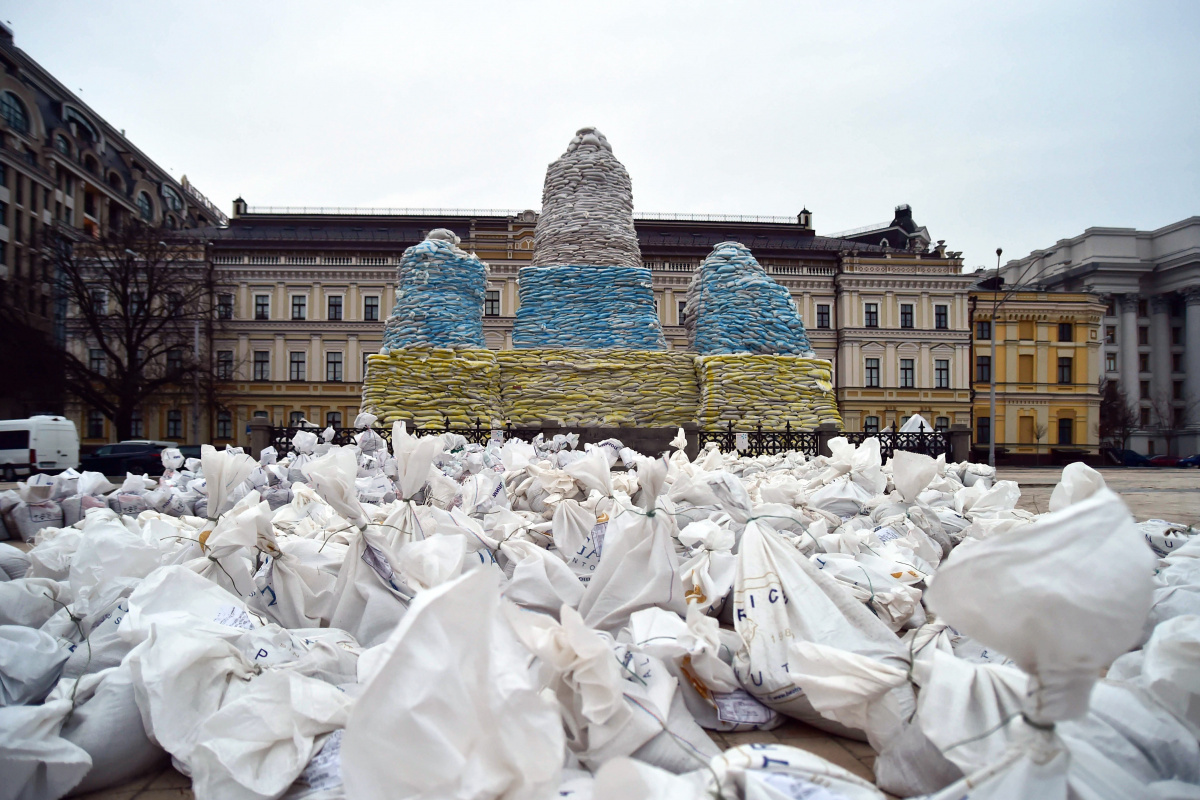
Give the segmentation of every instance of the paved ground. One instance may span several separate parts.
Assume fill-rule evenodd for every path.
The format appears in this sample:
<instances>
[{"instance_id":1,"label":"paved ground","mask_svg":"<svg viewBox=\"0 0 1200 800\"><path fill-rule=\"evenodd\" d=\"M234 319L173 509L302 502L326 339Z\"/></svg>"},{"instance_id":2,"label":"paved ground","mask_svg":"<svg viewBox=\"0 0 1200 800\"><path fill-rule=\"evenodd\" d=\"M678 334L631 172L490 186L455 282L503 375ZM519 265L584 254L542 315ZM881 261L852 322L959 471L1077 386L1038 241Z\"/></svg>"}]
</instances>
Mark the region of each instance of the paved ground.
<instances>
[{"instance_id":1,"label":"paved ground","mask_svg":"<svg viewBox=\"0 0 1200 800\"><path fill-rule=\"evenodd\" d=\"M1157 518L1200 525L1200 471L1163 468L1108 468L1100 470L1108 485L1125 499L1137 519ZM826 733L799 722L790 721L775 731L725 734L709 733L722 749L745 743L782 743L815 753L861 777L873 781L875 753L867 744ZM170 798L193 798L189 780L166 764L162 769L121 787L83 796L91 800L166 800ZM1062 471L1057 468L1001 469L998 477L1017 481L1022 489L1020 507L1035 512L1047 512L1050 495ZM0 491L8 486L0 483Z\"/></svg>"}]
</instances>

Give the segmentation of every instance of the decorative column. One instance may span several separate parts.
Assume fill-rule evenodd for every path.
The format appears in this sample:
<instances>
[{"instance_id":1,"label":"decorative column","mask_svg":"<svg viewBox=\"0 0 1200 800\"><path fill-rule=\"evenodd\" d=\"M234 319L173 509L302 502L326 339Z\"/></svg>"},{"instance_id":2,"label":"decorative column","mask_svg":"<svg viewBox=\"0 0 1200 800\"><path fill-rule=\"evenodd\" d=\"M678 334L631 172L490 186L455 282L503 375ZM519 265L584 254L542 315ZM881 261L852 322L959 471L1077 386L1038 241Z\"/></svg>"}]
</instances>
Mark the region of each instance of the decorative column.
<instances>
[{"instance_id":1,"label":"decorative column","mask_svg":"<svg viewBox=\"0 0 1200 800\"><path fill-rule=\"evenodd\" d=\"M1190 404L1187 414L1188 428L1200 429L1200 287L1192 287L1184 291L1185 305L1185 395L1186 402Z\"/></svg>"},{"instance_id":2,"label":"decorative column","mask_svg":"<svg viewBox=\"0 0 1200 800\"><path fill-rule=\"evenodd\" d=\"M1139 407L1140 395L1138 361L1138 296L1134 294L1124 294L1118 298L1120 315L1119 330L1119 378L1120 388L1124 393L1129 406L1135 410Z\"/></svg>"},{"instance_id":3,"label":"decorative column","mask_svg":"<svg viewBox=\"0 0 1200 800\"><path fill-rule=\"evenodd\" d=\"M1152 347L1150 357L1152 373L1151 378L1151 399L1156 410L1167 415L1167 419L1155 419L1159 426L1165 429L1173 428L1173 421L1171 417L1171 356L1170 295L1155 295L1151 300L1151 320L1150 339Z\"/></svg>"}]
</instances>

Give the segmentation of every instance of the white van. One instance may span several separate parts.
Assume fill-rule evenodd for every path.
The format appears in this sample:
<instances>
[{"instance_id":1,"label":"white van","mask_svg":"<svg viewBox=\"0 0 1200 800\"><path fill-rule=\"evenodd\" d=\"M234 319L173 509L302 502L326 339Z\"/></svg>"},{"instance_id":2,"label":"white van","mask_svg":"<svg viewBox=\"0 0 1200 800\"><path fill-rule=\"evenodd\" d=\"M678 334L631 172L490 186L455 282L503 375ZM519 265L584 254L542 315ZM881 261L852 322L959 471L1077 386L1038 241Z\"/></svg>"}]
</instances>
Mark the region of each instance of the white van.
<instances>
[{"instance_id":1,"label":"white van","mask_svg":"<svg viewBox=\"0 0 1200 800\"><path fill-rule=\"evenodd\" d=\"M36 472L55 471L78 467L80 446L79 437L74 423L62 416L40 415L18 420L0 420L0 479L12 481L19 475L28 475Z\"/></svg>"}]
</instances>

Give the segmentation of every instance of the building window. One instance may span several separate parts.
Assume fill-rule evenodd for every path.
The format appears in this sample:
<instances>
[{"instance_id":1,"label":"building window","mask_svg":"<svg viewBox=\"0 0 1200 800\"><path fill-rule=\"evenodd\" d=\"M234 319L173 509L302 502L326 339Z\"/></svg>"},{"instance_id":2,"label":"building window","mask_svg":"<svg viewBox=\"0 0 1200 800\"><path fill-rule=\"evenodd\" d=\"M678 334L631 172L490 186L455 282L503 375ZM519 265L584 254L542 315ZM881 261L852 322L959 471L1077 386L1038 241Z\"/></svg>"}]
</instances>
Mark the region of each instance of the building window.
<instances>
[{"instance_id":1,"label":"building window","mask_svg":"<svg viewBox=\"0 0 1200 800\"><path fill-rule=\"evenodd\" d=\"M878 303L866 303L864 309L864 323L865 327L874 328L878 327L879 323L878 307Z\"/></svg>"},{"instance_id":2,"label":"building window","mask_svg":"<svg viewBox=\"0 0 1200 800\"><path fill-rule=\"evenodd\" d=\"M944 389L950 388L950 364L949 360L940 360L935 360L935 388Z\"/></svg>"},{"instance_id":3,"label":"building window","mask_svg":"<svg viewBox=\"0 0 1200 800\"><path fill-rule=\"evenodd\" d=\"M1058 342L1074 342L1074 328L1073 323L1058 323Z\"/></svg>"},{"instance_id":4,"label":"building window","mask_svg":"<svg viewBox=\"0 0 1200 800\"><path fill-rule=\"evenodd\" d=\"M1172 395L1174 400L1184 400L1184 381L1173 381L1172 386Z\"/></svg>"},{"instance_id":5,"label":"building window","mask_svg":"<svg viewBox=\"0 0 1200 800\"><path fill-rule=\"evenodd\" d=\"M982 320L976 322L976 336L977 340L989 341L991 338L991 320Z\"/></svg>"},{"instance_id":6,"label":"building window","mask_svg":"<svg viewBox=\"0 0 1200 800\"><path fill-rule=\"evenodd\" d=\"M87 438L96 439L104 438L104 417L101 411L95 410L89 410L87 420Z\"/></svg>"},{"instance_id":7,"label":"building window","mask_svg":"<svg viewBox=\"0 0 1200 800\"><path fill-rule=\"evenodd\" d=\"M1073 436L1074 420L1070 418L1060 418L1058 421L1058 444L1063 445L1068 445L1073 444Z\"/></svg>"},{"instance_id":8,"label":"building window","mask_svg":"<svg viewBox=\"0 0 1200 800\"><path fill-rule=\"evenodd\" d=\"M234 298L233 294L218 294L217 315L219 319L233 319Z\"/></svg>"},{"instance_id":9,"label":"building window","mask_svg":"<svg viewBox=\"0 0 1200 800\"><path fill-rule=\"evenodd\" d=\"M168 410L167 415L166 437L169 439L181 439L183 436L183 425L182 412L179 410Z\"/></svg>"},{"instance_id":10,"label":"building window","mask_svg":"<svg viewBox=\"0 0 1200 800\"><path fill-rule=\"evenodd\" d=\"M864 432L874 434L879 432L879 417L874 415L864 417L863 428Z\"/></svg>"},{"instance_id":11,"label":"building window","mask_svg":"<svg viewBox=\"0 0 1200 800\"><path fill-rule=\"evenodd\" d=\"M486 316L500 316L500 290L488 289L485 296L484 312Z\"/></svg>"},{"instance_id":12,"label":"building window","mask_svg":"<svg viewBox=\"0 0 1200 800\"><path fill-rule=\"evenodd\" d=\"M1148 301L1144 299L1139 300L1137 305L1138 309L1138 317L1149 317L1148 308Z\"/></svg>"},{"instance_id":13,"label":"building window","mask_svg":"<svg viewBox=\"0 0 1200 800\"><path fill-rule=\"evenodd\" d=\"M306 316L307 300L306 296L300 295L294 295L291 299L291 320L305 320Z\"/></svg>"},{"instance_id":14,"label":"building window","mask_svg":"<svg viewBox=\"0 0 1200 800\"><path fill-rule=\"evenodd\" d=\"M150 196L144 191L139 193L136 200L140 215L144 221L151 221L153 217L153 206Z\"/></svg>"},{"instance_id":15,"label":"building window","mask_svg":"<svg viewBox=\"0 0 1200 800\"><path fill-rule=\"evenodd\" d=\"M0 202L0 225L7 226L8 224L8 207L7 203Z\"/></svg>"},{"instance_id":16,"label":"building window","mask_svg":"<svg viewBox=\"0 0 1200 800\"><path fill-rule=\"evenodd\" d=\"M253 380L258 381L268 381L271 379L270 372L270 351L254 351L253 358Z\"/></svg>"},{"instance_id":17,"label":"building window","mask_svg":"<svg viewBox=\"0 0 1200 800\"><path fill-rule=\"evenodd\" d=\"M942 416L935 417L935 424L934 429L938 432L944 432L948 430L950 421L948 417Z\"/></svg>"},{"instance_id":18,"label":"building window","mask_svg":"<svg viewBox=\"0 0 1200 800\"><path fill-rule=\"evenodd\" d=\"M1073 357L1058 357L1058 384L1071 384L1073 381Z\"/></svg>"},{"instance_id":19,"label":"building window","mask_svg":"<svg viewBox=\"0 0 1200 800\"><path fill-rule=\"evenodd\" d=\"M64 155L69 156L71 152L70 145L67 140L62 134L57 134L54 141L56 151Z\"/></svg>"},{"instance_id":20,"label":"building window","mask_svg":"<svg viewBox=\"0 0 1200 800\"><path fill-rule=\"evenodd\" d=\"M326 417L325 419L327 427L339 428L342 427L342 416L341 412L334 411L326 412Z\"/></svg>"},{"instance_id":21,"label":"building window","mask_svg":"<svg viewBox=\"0 0 1200 800\"><path fill-rule=\"evenodd\" d=\"M28 134L30 126L29 119L24 103L12 92L6 91L0 97L0 114L11 127L21 133Z\"/></svg>"},{"instance_id":22,"label":"building window","mask_svg":"<svg viewBox=\"0 0 1200 800\"><path fill-rule=\"evenodd\" d=\"M342 320L343 300L342 296L331 296L327 298L327 319L333 321L338 321Z\"/></svg>"},{"instance_id":23,"label":"building window","mask_svg":"<svg viewBox=\"0 0 1200 800\"><path fill-rule=\"evenodd\" d=\"M1117 343L1116 336L1116 326L1110 325L1105 327L1105 344L1115 345Z\"/></svg>"},{"instance_id":24,"label":"building window","mask_svg":"<svg viewBox=\"0 0 1200 800\"><path fill-rule=\"evenodd\" d=\"M976 438L979 444L991 444L991 417L979 417L976 421L977 425Z\"/></svg>"},{"instance_id":25,"label":"building window","mask_svg":"<svg viewBox=\"0 0 1200 800\"><path fill-rule=\"evenodd\" d=\"M219 411L217 416L216 433L216 438L221 439L232 439L233 435L232 426L232 417L230 412L226 411Z\"/></svg>"},{"instance_id":26,"label":"building window","mask_svg":"<svg viewBox=\"0 0 1200 800\"><path fill-rule=\"evenodd\" d=\"M1186 408L1176 407L1172 409L1173 425L1172 427L1178 429L1186 426Z\"/></svg>"},{"instance_id":27,"label":"building window","mask_svg":"<svg viewBox=\"0 0 1200 800\"><path fill-rule=\"evenodd\" d=\"M1182 354L1172 354L1172 372L1182 372L1184 371Z\"/></svg>"},{"instance_id":28,"label":"building window","mask_svg":"<svg viewBox=\"0 0 1200 800\"><path fill-rule=\"evenodd\" d=\"M1034 340L1036 332L1035 322L1027 320L1025 321L1018 321L1018 339L1026 341Z\"/></svg>"},{"instance_id":29,"label":"building window","mask_svg":"<svg viewBox=\"0 0 1200 800\"><path fill-rule=\"evenodd\" d=\"M1171 328L1171 339L1172 345L1183 345L1183 328L1177 326Z\"/></svg>"},{"instance_id":30,"label":"building window","mask_svg":"<svg viewBox=\"0 0 1200 800\"><path fill-rule=\"evenodd\" d=\"M1150 372L1150 359L1148 354L1139 354L1138 358L1139 372Z\"/></svg>"},{"instance_id":31,"label":"building window","mask_svg":"<svg viewBox=\"0 0 1200 800\"><path fill-rule=\"evenodd\" d=\"M1139 423L1141 427L1145 428L1150 425L1150 409L1145 407L1139 408Z\"/></svg>"},{"instance_id":32,"label":"building window","mask_svg":"<svg viewBox=\"0 0 1200 800\"><path fill-rule=\"evenodd\" d=\"M340 352L328 352L326 355L326 381L339 382L343 381L343 354Z\"/></svg>"},{"instance_id":33,"label":"building window","mask_svg":"<svg viewBox=\"0 0 1200 800\"><path fill-rule=\"evenodd\" d=\"M900 309L900 328L914 328L914 306L911 304L901 304Z\"/></svg>"},{"instance_id":34,"label":"building window","mask_svg":"<svg viewBox=\"0 0 1200 800\"><path fill-rule=\"evenodd\" d=\"M1138 344L1142 346L1149 345L1149 328L1146 326L1139 326L1138 331Z\"/></svg>"},{"instance_id":35,"label":"building window","mask_svg":"<svg viewBox=\"0 0 1200 800\"><path fill-rule=\"evenodd\" d=\"M1117 371L1117 356L1115 352L1107 352L1105 355L1105 370L1108 372L1113 372Z\"/></svg>"},{"instance_id":36,"label":"building window","mask_svg":"<svg viewBox=\"0 0 1200 800\"><path fill-rule=\"evenodd\" d=\"M216 376L218 380L230 380L233 376L233 351L227 350L217 351Z\"/></svg>"},{"instance_id":37,"label":"building window","mask_svg":"<svg viewBox=\"0 0 1200 800\"><path fill-rule=\"evenodd\" d=\"M686 325L686 301L682 300L677 302L677 319L679 325Z\"/></svg>"},{"instance_id":38,"label":"building window","mask_svg":"<svg viewBox=\"0 0 1200 800\"><path fill-rule=\"evenodd\" d=\"M914 359L900 359L900 388L913 388L915 385L914 372Z\"/></svg>"},{"instance_id":39,"label":"building window","mask_svg":"<svg viewBox=\"0 0 1200 800\"><path fill-rule=\"evenodd\" d=\"M831 327L830 316L830 304L818 304L816 313L817 317L817 328L824 329L828 329Z\"/></svg>"},{"instance_id":40,"label":"building window","mask_svg":"<svg viewBox=\"0 0 1200 800\"><path fill-rule=\"evenodd\" d=\"M266 418L269 416L267 411L263 410L257 410L252 413L253 418Z\"/></svg>"},{"instance_id":41,"label":"building window","mask_svg":"<svg viewBox=\"0 0 1200 800\"><path fill-rule=\"evenodd\" d=\"M976 382L991 382L991 356L981 356L976 357Z\"/></svg>"},{"instance_id":42,"label":"building window","mask_svg":"<svg viewBox=\"0 0 1200 800\"><path fill-rule=\"evenodd\" d=\"M379 296L366 296L364 299L364 321L378 321L379 317Z\"/></svg>"},{"instance_id":43,"label":"building window","mask_svg":"<svg viewBox=\"0 0 1200 800\"><path fill-rule=\"evenodd\" d=\"M142 414L140 410L134 410L131 415L130 422L130 434L132 438L142 438L144 435L144 427Z\"/></svg>"},{"instance_id":44,"label":"building window","mask_svg":"<svg viewBox=\"0 0 1200 800\"><path fill-rule=\"evenodd\" d=\"M145 293L135 291L130 294L129 312L131 317L137 318L144 314L146 308Z\"/></svg>"},{"instance_id":45,"label":"building window","mask_svg":"<svg viewBox=\"0 0 1200 800\"><path fill-rule=\"evenodd\" d=\"M304 423L304 415L302 411L291 411L289 417L289 426L294 427L301 427Z\"/></svg>"},{"instance_id":46,"label":"building window","mask_svg":"<svg viewBox=\"0 0 1200 800\"><path fill-rule=\"evenodd\" d=\"M182 348L171 348L167 354L167 370L170 372L178 372L182 370L184 365L184 357Z\"/></svg>"},{"instance_id":47,"label":"building window","mask_svg":"<svg viewBox=\"0 0 1200 800\"><path fill-rule=\"evenodd\" d=\"M948 305L935 305L935 328L941 330L949 329L949 324L948 320L949 316L948 311Z\"/></svg>"},{"instance_id":48,"label":"building window","mask_svg":"<svg viewBox=\"0 0 1200 800\"><path fill-rule=\"evenodd\" d=\"M270 296L263 294L254 296L255 320L270 320Z\"/></svg>"},{"instance_id":49,"label":"building window","mask_svg":"<svg viewBox=\"0 0 1200 800\"><path fill-rule=\"evenodd\" d=\"M865 386L868 388L880 388L880 362L878 358L867 358L865 361Z\"/></svg>"},{"instance_id":50,"label":"building window","mask_svg":"<svg viewBox=\"0 0 1200 800\"><path fill-rule=\"evenodd\" d=\"M107 361L103 349L97 348L89 348L88 369L94 374L103 378L106 374L106 369Z\"/></svg>"},{"instance_id":51,"label":"building window","mask_svg":"<svg viewBox=\"0 0 1200 800\"><path fill-rule=\"evenodd\" d=\"M1141 398L1149 398L1150 394L1150 382L1147 380L1141 380L1139 383L1139 393Z\"/></svg>"},{"instance_id":52,"label":"building window","mask_svg":"<svg viewBox=\"0 0 1200 800\"><path fill-rule=\"evenodd\" d=\"M303 352L291 352L289 356L289 381L302 381L306 380L305 372L306 360L306 354Z\"/></svg>"}]
</instances>

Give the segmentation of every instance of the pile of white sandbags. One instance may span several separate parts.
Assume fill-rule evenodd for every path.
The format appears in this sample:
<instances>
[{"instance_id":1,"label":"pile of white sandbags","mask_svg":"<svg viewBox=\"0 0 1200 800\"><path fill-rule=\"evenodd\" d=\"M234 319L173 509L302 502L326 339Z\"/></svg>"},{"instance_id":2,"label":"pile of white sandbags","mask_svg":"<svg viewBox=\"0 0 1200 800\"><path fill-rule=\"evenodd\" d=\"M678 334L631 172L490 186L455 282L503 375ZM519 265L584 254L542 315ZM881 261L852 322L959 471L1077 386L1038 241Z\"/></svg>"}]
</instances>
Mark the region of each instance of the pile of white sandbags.
<instances>
[{"instance_id":1,"label":"pile of white sandbags","mask_svg":"<svg viewBox=\"0 0 1200 800\"><path fill-rule=\"evenodd\" d=\"M73 525L40 527L28 555L0 546L0 797L55 798L120 784L170 759L200 798L712 798L876 798L934 793L939 797L1187 797L1200 781L1200 635L1194 530L1155 521L1138 526L1093 470L1068 467L1045 515L1019 510L1019 488L987 468L902 452L884 464L874 438L857 447L835 438L831 457L740 457L710 448L691 461L681 451L643 456L612 439L578 451L574 437L471 445L455 434L416 438L397 424L388 449L363 415L353 445L333 446L301 431L294 456L205 448L199 461L165 456L166 474L150 488L133 475L109 502L82 502L102 488L80 475L70 489L84 515ZM787 718L870 742L878 787L810 753L781 745L749 744L722 752L704 732L773 729ZM126 515L123 493L139 498L146 508Z\"/></svg>"}]
</instances>

